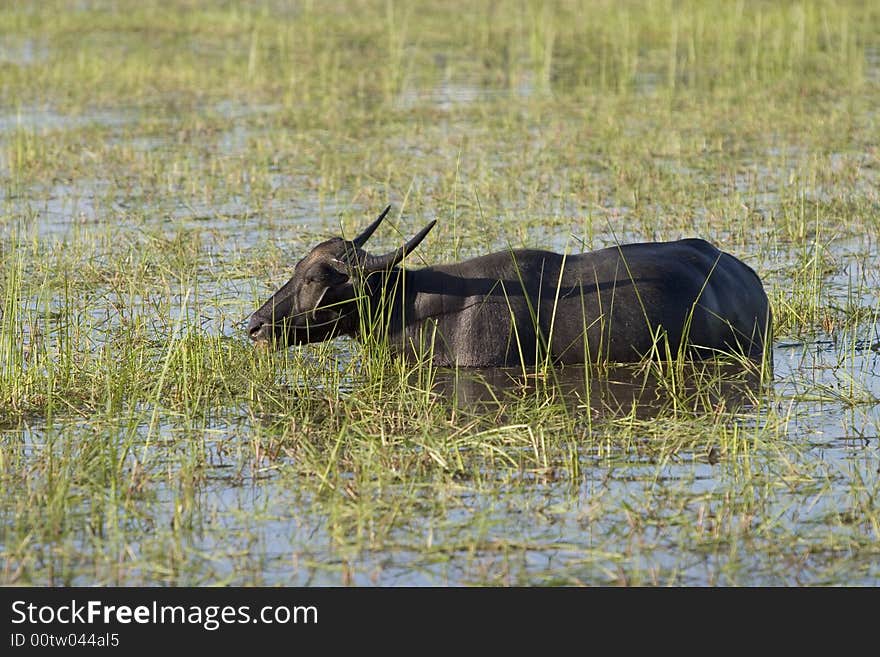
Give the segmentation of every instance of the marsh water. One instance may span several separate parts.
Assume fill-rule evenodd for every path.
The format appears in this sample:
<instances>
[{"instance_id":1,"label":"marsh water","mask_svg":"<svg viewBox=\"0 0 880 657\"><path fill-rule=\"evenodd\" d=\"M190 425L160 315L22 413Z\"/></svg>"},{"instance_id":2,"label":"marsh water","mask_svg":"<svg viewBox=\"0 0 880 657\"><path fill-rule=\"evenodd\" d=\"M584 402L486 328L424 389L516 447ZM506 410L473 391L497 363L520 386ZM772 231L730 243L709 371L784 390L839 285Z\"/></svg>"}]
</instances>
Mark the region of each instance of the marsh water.
<instances>
[{"instance_id":1,"label":"marsh water","mask_svg":"<svg viewBox=\"0 0 880 657\"><path fill-rule=\"evenodd\" d=\"M56 21L44 10L2 9L0 57L0 261L3 267L0 548L3 584L488 585L504 584L873 585L880 583L880 364L878 135L878 13L857 3L842 13L815 1L773 9L722 3L717 24L699 7L677 14L656 3L631 3L624 9L551 3L463 20L452 10L413 11L408 3L333 4L364 14L362 22L295 3L268 3L262 12L176 8L164 19L153 11L114 2L63 12ZM763 279L776 314L772 374L722 363L569 367L556 370L444 370L384 361L349 339L267 354L253 350L243 329L248 315L285 279L308 248L332 235L353 234L389 202L396 209L369 245L376 253L396 247L433 217L440 224L405 266L452 261L513 246L575 252L631 241L703 236L748 263ZM742 62L719 73L712 57ZM120 68L106 69L106 53L116 53Z\"/></svg>"},{"instance_id":2,"label":"marsh water","mask_svg":"<svg viewBox=\"0 0 880 657\"><path fill-rule=\"evenodd\" d=\"M135 443L159 452L188 450L193 440L203 446L201 483L192 491L190 526L182 548L190 570L175 583L221 582L300 585L423 585L485 583L593 583L623 580L632 583L740 584L825 583L837 566L829 556L802 556L811 567L794 576L788 562L768 563L761 549L729 555L725 549L684 557L681 535L717 531L713 523L754 523L714 509L713 490L746 487L745 480L759 476L763 486L780 486L770 461L783 452L794 471L804 463L813 477L791 478L760 510L761 522L772 522L782 541L821 541L828 528L822 519L848 514L838 531L855 532L871 542L876 528L859 520L853 481L876 487L880 414L880 356L874 316L844 341L826 335L808 339L777 336L771 381L764 380L754 371L696 367L673 388L663 376L633 365L595 372L586 367L569 367L534 377L515 369L433 371L430 382L415 373L412 385L431 394L433 403L472 420L489 437L494 427L514 435L525 451L554 436L540 436L522 408L559 403L574 419L578 477L569 476L559 464L537 469L516 467L500 475L494 463L483 466L493 485L449 487L441 517L436 517L434 493L405 483L382 494L411 496L412 511L389 531L379 547L347 549L335 521L315 493L270 467L242 471L240 451L255 433L254 420L236 404L218 408L196 428L174 416L160 416L157 435L148 439L150 416L140 416ZM155 340L168 341L183 313L191 326L249 349L242 321L269 289L246 275L217 283L208 267L197 289L208 300L182 308L184 292L170 295L169 315L156 322ZM663 456L647 444L658 439L658 427L629 427L621 445L619 423L661 423L659 433L689 431L688 424L661 424L683 404L688 415L722 417L728 427L740 426L744 436L770 412L785 419L781 432L732 457L713 444ZM16 213L32 212L42 202L31 228L41 241L62 243L94 230L106 231L90 182L87 188L57 187L44 197L8 200ZM159 229L196 231L205 263L221 263L238 249L256 249L264 237L242 220L252 210L232 203L219 216L204 217L196 210L156 222ZM2 440L29 453L62 448L63 442L92 436L89 420L60 408L51 421L38 417L6 425ZM826 251L839 262L839 272L825 278L830 301L845 304L855 275L868 279L862 289L876 290L875 247L849 240ZM128 540L148 551L153 528L176 523L174 478L153 486L150 516L129 519ZM671 528L660 521L633 534L633 508L654 496L675 494L690 499L694 511ZM95 318L94 349L115 338L105 306L77 309ZM94 571L58 566L65 573L60 581L50 568L37 582L93 584ZM878 560L868 557L845 582L874 585L880 577ZM331 345L332 358L341 369L359 354L345 338ZM292 229L319 240L329 229L306 218L289 220ZM321 388L302 380L290 387L278 380L284 395L321 395ZM336 395L362 395L357 378L343 378ZM150 315L155 307L147 296L132 299L131 311ZM153 582L156 573L127 570L122 582ZM45 300L31 299L24 307L47 323ZM33 546L47 565L52 563L51 544ZM143 225L113 227L123 232L144 229ZM88 516L89 500L82 500L83 523ZM737 560L733 575L726 574L730 558ZM627 562L627 578L620 575L620 562ZM270 417L260 430L272 432ZM874 304L870 293L860 303Z\"/></svg>"}]
</instances>

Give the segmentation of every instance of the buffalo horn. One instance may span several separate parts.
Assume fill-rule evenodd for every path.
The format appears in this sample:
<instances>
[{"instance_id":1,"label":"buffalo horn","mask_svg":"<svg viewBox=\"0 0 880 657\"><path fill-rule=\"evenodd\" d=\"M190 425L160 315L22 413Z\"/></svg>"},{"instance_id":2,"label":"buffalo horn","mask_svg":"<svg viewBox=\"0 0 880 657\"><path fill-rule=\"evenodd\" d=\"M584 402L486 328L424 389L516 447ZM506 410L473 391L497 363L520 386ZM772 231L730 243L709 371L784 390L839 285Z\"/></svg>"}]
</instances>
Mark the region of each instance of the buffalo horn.
<instances>
[{"instance_id":1,"label":"buffalo horn","mask_svg":"<svg viewBox=\"0 0 880 657\"><path fill-rule=\"evenodd\" d=\"M433 220L403 246L394 251L380 256L366 255L363 265L364 270L368 272L384 270L389 269L397 264L410 252L416 248L434 226L437 220Z\"/></svg>"},{"instance_id":2,"label":"buffalo horn","mask_svg":"<svg viewBox=\"0 0 880 657\"><path fill-rule=\"evenodd\" d=\"M361 249L386 216L391 208L389 204L380 215L362 232L351 241L356 247Z\"/></svg>"}]
</instances>

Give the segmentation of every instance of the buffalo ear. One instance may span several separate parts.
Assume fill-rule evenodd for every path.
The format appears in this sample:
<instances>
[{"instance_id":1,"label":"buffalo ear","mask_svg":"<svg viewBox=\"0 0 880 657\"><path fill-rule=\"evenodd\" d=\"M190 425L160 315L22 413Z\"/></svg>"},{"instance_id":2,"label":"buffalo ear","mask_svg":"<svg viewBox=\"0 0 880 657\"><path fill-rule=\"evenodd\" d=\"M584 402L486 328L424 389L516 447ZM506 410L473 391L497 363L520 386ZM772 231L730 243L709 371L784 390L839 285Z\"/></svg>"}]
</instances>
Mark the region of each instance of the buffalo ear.
<instances>
[{"instance_id":1,"label":"buffalo ear","mask_svg":"<svg viewBox=\"0 0 880 657\"><path fill-rule=\"evenodd\" d=\"M362 260L370 256L362 252L352 254L350 258L340 259L334 258L330 261L332 270L336 273L340 274L345 278L340 278L338 281L334 279L334 284L338 285L343 282L353 279L360 281L364 279L369 272L365 271L362 265Z\"/></svg>"},{"instance_id":2,"label":"buffalo ear","mask_svg":"<svg viewBox=\"0 0 880 657\"><path fill-rule=\"evenodd\" d=\"M335 259L331 260L330 279L330 285L337 286L335 285L340 285L346 282L350 279L350 273L348 267L342 261Z\"/></svg>"}]
</instances>

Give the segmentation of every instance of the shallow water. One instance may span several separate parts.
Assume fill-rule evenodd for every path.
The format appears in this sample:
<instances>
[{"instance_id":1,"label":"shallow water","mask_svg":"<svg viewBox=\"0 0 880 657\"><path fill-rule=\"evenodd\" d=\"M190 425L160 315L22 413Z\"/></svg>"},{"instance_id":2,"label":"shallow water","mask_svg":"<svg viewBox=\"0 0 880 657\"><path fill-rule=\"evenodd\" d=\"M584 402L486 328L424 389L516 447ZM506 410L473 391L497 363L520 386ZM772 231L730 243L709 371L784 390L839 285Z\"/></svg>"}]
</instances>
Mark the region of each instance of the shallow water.
<instances>
[{"instance_id":1,"label":"shallow water","mask_svg":"<svg viewBox=\"0 0 880 657\"><path fill-rule=\"evenodd\" d=\"M763 554L778 533L780 544L820 540L828 531L827 516L853 515L835 530L847 541L872 541L873 530L852 511L864 502L858 484L878 481L880 422L880 353L864 348L842 366L840 346L826 341L776 346L772 388L764 391L754 377L733 372L710 399L733 423L762 421L749 409L769 400L788 414L783 442L755 443L737 457L681 450L671 459L658 459L651 451L616 447L614 417L626 413L632 399L638 400L637 419L650 419L669 405L661 384L623 369L585 383L583 368L566 368L550 386L557 386L574 413L593 423L594 436L607 432L607 442L589 440L578 456L581 474L575 481L542 473L500 476L492 467L485 471L495 484L469 482L434 493L430 484L415 502L425 513L402 518L379 547L353 538L341 543L325 505L275 468L242 470L236 452L250 434L265 432L229 408L201 428L164 422L148 450L174 464L172 454L199 444L204 451L203 482L195 488L185 519L192 525L179 549L188 566L166 583L187 584L220 581L235 583L298 585L436 585L478 583L516 584L617 582L648 584L697 584L781 585L826 583L836 570L826 554L804 555L808 567L792 569L785 565L794 554L769 562ZM434 390L442 399L478 416L507 396L519 399L534 393L535 385L508 371L462 372L455 380L439 374ZM126 531L139 557L168 548L152 542L150 527L178 522L179 490L154 485L151 517L138 520ZM60 421L55 430L38 422L31 427L3 432L6 443L23 443L26 451L64 448L63 441L88 430L89 422ZM756 479L778 489L756 516L727 515L717 490L748 492ZM741 525L743 548L734 552L722 543L706 553L683 553L680 546L718 530L719 523ZM687 500L688 510L665 525L661 516L634 527L631 513L650 514L651 499L673 494ZM845 577L850 584L876 585L880 572L876 559L850 564ZM779 480L772 464L779 453L806 472L801 480ZM835 394L856 379L865 389L857 406L842 402ZM152 581L158 574L133 570L124 575L128 582ZM412 493L408 485L382 491L384 500ZM65 583L89 584L94 576L85 571ZM437 516L434 495L442 495L444 512ZM775 529L758 532L758 524L773 522ZM588 387L593 391L588 404L581 392ZM503 415L495 417L498 426L508 425ZM108 440L122 440L111 429Z\"/></svg>"},{"instance_id":2,"label":"shallow water","mask_svg":"<svg viewBox=\"0 0 880 657\"><path fill-rule=\"evenodd\" d=\"M575 411L596 417L621 415L633 411L638 419L652 418L667 409L673 393L687 397L699 393L705 395L700 401L704 410L723 408L730 412L752 405L756 399L765 393L760 374L754 366L745 369L738 365L710 364L688 364L680 382L683 387L671 391L669 381L659 374L643 367L615 366L598 371L588 367L574 365L549 371L538 376L533 373L524 375L521 369L511 368L452 370L438 370L432 382L432 390L443 400L475 413L503 409L508 403L535 398L558 399Z\"/></svg>"},{"instance_id":3,"label":"shallow water","mask_svg":"<svg viewBox=\"0 0 880 657\"><path fill-rule=\"evenodd\" d=\"M780 544L822 540L829 516L855 514L834 529L844 543L871 541L873 529L861 523L856 510L863 502L856 484L876 489L880 456L880 354L877 322L865 321L844 343L832 338L802 341L779 335L774 352L774 376L770 388L762 388L757 378L732 371L698 405L708 413L714 407L745 427L762 420L754 405L770 403L786 417L785 444L753 446L745 459L758 473L743 466L743 458L684 451L669 461L615 446L614 418L635 411L634 418L647 421L669 411L670 395L657 378L625 368L596 377L582 368L567 368L547 380L530 379L513 370L437 374L431 389L440 401L475 416L492 412L499 427L509 424L504 405L554 393L592 428L593 438L577 457L581 474L576 481L538 476L527 486L463 484L458 491L444 491L446 512L438 518L432 511L431 486L425 489L424 514L401 519L379 547L355 540L341 543L324 506L275 469L242 472L234 445L256 431L250 420L233 408L217 409L217 418L200 427L175 427L171 418L161 420L150 451L179 450L194 440L205 449L204 483L197 487L189 513L193 528L180 548L188 569L163 582L178 584L212 582L300 585L402 585L615 582L662 584L674 573L674 582L689 584L812 584L834 579L835 565L828 555L804 556L808 567L793 571L784 564L799 557L788 554L776 565L762 556L778 532ZM214 269L234 257L244 259L275 231L263 231L246 204L233 200L217 204L158 205L132 224L113 227L122 233L152 229L168 235L190 230L199 236L205 268L196 276L201 300L189 298L186 325L246 343L242 328L248 313L282 280L255 280L246 270L218 281ZM112 193L106 180L35 191L33 199L13 199L14 208L30 207L38 240L68 242L106 233L106 217L125 200L106 201ZM823 277L827 300L876 308L876 245L870 238L829 241L826 249L835 266ZM811 475L781 487L758 517L726 516L716 491L734 491L757 477L776 487L771 463L782 451L796 469L801 462ZM154 514L144 526L137 520L127 532L140 556L167 549L141 533L144 528L175 522L178 490L154 486ZM765 522L775 523L750 548L733 554L724 544L702 553L682 553L680 546L715 532L719 523L741 526L744 537ZM23 429L5 430L3 440L35 450L88 430L61 418L54 427L38 420ZM261 211L292 215L285 222L299 230L301 243L333 231L332 212L290 207L280 202ZM689 500L687 512L667 526L661 517L634 527L630 515L663 490ZM768 270L767 285L783 285L787 270L802 257L800 246L786 251L755 251L757 270ZM537 246L570 249L577 226L562 224L549 233L530 228L526 240ZM184 293L177 291L165 298L171 313L155 325L158 345L167 340L180 315ZM880 567L871 561L853 563L845 577L848 584L874 585L880 581ZM87 311L103 332L90 336L98 350L120 317L99 306ZM149 296L127 298L133 313L148 317L155 306ZM595 247L638 238L638 232L595 235ZM154 581L155 573L128 570L122 582ZM340 364L353 357L344 338L336 346ZM84 571L66 583L91 584L94 576ZM342 389L358 395L358 381L346 380ZM63 299L55 299L49 306L63 313ZM411 491L384 490L388 499Z\"/></svg>"}]
</instances>

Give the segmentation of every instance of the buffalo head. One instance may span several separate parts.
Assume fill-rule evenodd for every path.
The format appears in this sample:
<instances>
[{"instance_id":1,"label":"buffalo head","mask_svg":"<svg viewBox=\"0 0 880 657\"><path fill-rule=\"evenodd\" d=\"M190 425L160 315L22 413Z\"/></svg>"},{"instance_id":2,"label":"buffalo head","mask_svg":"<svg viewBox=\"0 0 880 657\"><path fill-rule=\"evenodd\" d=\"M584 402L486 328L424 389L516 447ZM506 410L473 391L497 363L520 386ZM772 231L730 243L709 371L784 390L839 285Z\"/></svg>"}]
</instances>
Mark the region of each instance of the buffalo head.
<instances>
[{"instance_id":1,"label":"buffalo head","mask_svg":"<svg viewBox=\"0 0 880 657\"><path fill-rule=\"evenodd\" d=\"M371 274L390 271L421 242L437 221L432 221L404 245L393 251L380 256L371 255L362 248L390 210L389 206L362 232L351 241L336 237L320 243L295 265L293 276L251 316L248 327L250 338L257 343L272 345L293 345L327 340L339 335L352 335L359 328L358 299L363 293L363 284Z\"/></svg>"}]
</instances>

